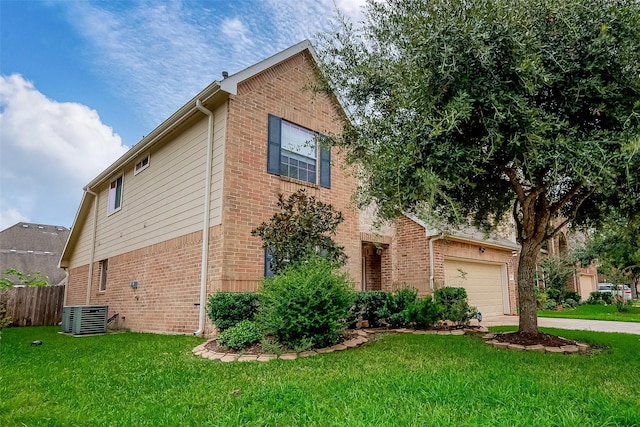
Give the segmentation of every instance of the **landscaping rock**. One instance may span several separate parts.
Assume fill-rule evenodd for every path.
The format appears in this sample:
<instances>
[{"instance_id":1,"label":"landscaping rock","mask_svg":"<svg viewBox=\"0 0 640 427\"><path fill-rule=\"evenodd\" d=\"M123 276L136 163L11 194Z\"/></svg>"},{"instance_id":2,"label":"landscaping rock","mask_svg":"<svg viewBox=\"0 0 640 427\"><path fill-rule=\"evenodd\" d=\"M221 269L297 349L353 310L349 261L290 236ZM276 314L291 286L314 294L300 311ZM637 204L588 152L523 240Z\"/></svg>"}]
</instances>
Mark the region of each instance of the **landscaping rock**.
<instances>
[{"instance_id":1,"label":"landscaping rock","mask_svg":"<svg viewBox=\"0 0 640 427\"><path fill-rule=\"evenodd\" d=\"M545 347L545 351L549 353L554 353L561 354L565 352L559 347Z\"/></svg>"},{"instance_id":2,"label":"landscaping rock","mask_svg":"<svg viewBox=\"0 0 640 427\"><path fill-rule=\"evenodd\" d=\"M354 339L352 339L341 343L345 346L349 348L354 348L358 346L359 346L360 343Z\"/></svg>"},{"instance_id":3,"label":"landscaping rock","mask_svg":"<svg viewBox=\"0 0 640 427\"><path fill-rule=\"evenodd\" d=\"M458 329L450 331L450 334L453 335L459 336L460 335L465 335L465 331L461 329Z\"/></svg>"},{"instance_id":4,"label":"landscaping rock","mask_svg":"<svg viewBox=\"0 0 640 427\"><path fill-rule=\"evenodd\" d=\"M518 344L509 344L507 348L513 350L519 351L523 351L525 350L525 346Z\"/></svg>"},{"instance_id":5,"label":"landscaping rock","mask_svg":"<svg viewBox=\"0 0 640 427\"><path fill-rule=\"evenodd\" d=\"M277 359L278 357L277 355L273 354L263 354L259 356L258 355L257 361L262 362L266 362L270 360Z\"/></svg>"},{"instance_id":6,"label":"landscaping rock","mask_svg":"<svg viewBox=\"0 0 640 427\"><path fill-rule=\"evenodd\" d=\"M316 352L319 353L331 353L335 351L335 349L328 347L329 348L325 348L317 349Z\"/></svg>"},{"instance_id":7,"label":"landscaping rock","mask_svg":"<svg viewBox=\"0 0 640 427\"><path fill-rule=\"evenodd\" d=\"M225 362L225 363L229 362L233 362L236 361L237 357L237 355L229 354L227 354L225 355L219 359L221 362Z\"/></svg>"},{"instance_id":8,"label":"landscaping rock","mask_svg":"<svg viewBox=\"0 0 640 427\"><path fill-rule=\"evenodd\" d=\"M438 332L434 330L417 330L413 333L416 334L429 334L427 335L435 334Z\"/></svg>"},{"instance_id":9,"label":"landscaping rock","mask_svg":"<svg viewBox=\"0 0 640 427\"><path fill-rule=\"evenodd\" d=\"M579 352L584 353L588 352L589 351L589 347L587 344L581 343L577 343L577 345Z\"/></svg>"},{"instance_id":10,"label":"landscaping rock","mask_svg":"<svg viewBox=\"0 0 640 427\"><path fill-rule=\"evenodd\" d=\"M544 353L545 352L545 348L543 345L539 344L535 345L526 346L526 350L529 351L535 351Z\"/></svg>"},{"instance_id":11,"label":"landscaping rock","mask_svg":"<svg viewBox=\"0 0 640 427\"><path fill-rule=\"evenodd\" d=\"M451 331L445 330L441 330L443 331L437 331L437 335L451 335Z\"/></svg>"},{"instance_id":12,"label":"landscaping rock","mask_svg":"<svg viewBox=\"0 0 640 427\"><path fill-rule=\"evenodd\" d=\"M329 347L335 350L338 351L346 350L348 347L346 345L342 344L338 344L331 347Z\"/></svg>"},{"instance_id":13,"label":"landscaping rock","mask_svg":"<svg viewBox=\"0 0 640 427\"><path fill-rule=\"evenodd\" d=\"M484 340L493 340L491 339L495 338L496 334L490 333L486 334L483 337Z\"/></svg>"},{"instance_id":14,"label":"landscaping rock","mask_svg":"<svg viewBox=\"0 0 640 427\"><path fill-rule=\"evenodd\" d=\"M226 353L220 353L208 351L202 355L205 357L210 360L219 360L226 356Z\"/></svg>"},{"instance_id":15,"label":"landscaping rock","mask_svg":"<svg viewBox=\"0 0 640 427\"><path fill-rule=\"evenodd\" d=\"M578 346L574 345L567 345L569 346L564 346L560 347L566 355L567 354L571 354L578 353L579 349Z\"/></svg>"},{"instance_id":16,"label":"landscaping rock","mask_svg":"<svg viewBox=\"0 0 640 427\"><path fill-rule=\"evenodd\" d=\"M492 344L493 347L497 349L506 349L509 347L509 343L505 343L493 341Z\"/></svg>"},{"instance_id":17,"label":"landscaping rock","mask_svg":"<svg viewBox=\"0 0 640 427\"><path fill-rule=\"evenodd\" d=\"M257 361L258 357L257 355L243 355L239 357L238 357L237 361L240 362L244 362Z\"/></svg>"},{"instance_id":18,"label":"landscaping rock","mask_svg":"<svg viewBox=\"0 0 640 427\"><path fill-rule=\"evenodd\" d=\"M297 354L295 353L285 353L281 355L280 354L279 359L286 360L293 360L297 359Z\"/></svg>"},{"instance_id":19,"label":"landscaping rock","mask_svg":"<svg viewBox=\"0 0 640 427\"><path fill-rule=\"evenodd\" d=\"M318 354L316 351L303 351L298 354L299 357L307 357L314 356Z\"/></svg>"}]
</instances>

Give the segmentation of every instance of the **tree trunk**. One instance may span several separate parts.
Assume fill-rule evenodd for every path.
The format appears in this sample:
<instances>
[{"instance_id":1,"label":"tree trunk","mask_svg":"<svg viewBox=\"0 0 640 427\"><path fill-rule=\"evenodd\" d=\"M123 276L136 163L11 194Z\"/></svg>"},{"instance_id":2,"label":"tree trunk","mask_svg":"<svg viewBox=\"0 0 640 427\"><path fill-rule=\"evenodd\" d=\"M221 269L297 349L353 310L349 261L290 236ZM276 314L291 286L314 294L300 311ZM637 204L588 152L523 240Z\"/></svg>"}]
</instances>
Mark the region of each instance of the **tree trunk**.
<instances>
[{"instance_id":1,"label":"tree trunk","mask_svg":"<svg viewBox=\"0 0 640 427\"><path fill-rule=\"evenodd\" d=\"M519 332L523 333L538 334L537 311L537 304L535 292L536 278L536 270L537 258L540 250L540 246L526 239L522 245L518 269L518 289L519 311Z\"/></svg>"}]
</instances>

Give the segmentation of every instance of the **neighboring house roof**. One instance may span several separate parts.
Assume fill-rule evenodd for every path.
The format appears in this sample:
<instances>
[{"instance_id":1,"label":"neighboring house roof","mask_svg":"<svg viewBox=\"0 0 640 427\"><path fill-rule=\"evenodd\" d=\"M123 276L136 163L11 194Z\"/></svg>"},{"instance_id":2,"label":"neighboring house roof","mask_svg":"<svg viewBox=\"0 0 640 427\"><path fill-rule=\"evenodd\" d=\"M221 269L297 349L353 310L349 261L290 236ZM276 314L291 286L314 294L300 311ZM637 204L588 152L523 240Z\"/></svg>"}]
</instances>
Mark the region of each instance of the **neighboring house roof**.
<instances>
[{"instance_id":1,"label":"neighboring house roof","mask_svg":"<svg viewBox=\"0 0 640 427\"><path fill-rule=\"evenodd\" d=\"M58 267L58 261L70 232L68 228L61 226L47 225L21 222L0 232L0 273L12 268L24 273L39 272L47 276L50 284L57 284L65 279L65 272Z\"/></svg>"},{"instance_id":2,"label":"neighboring house roof","mask_svg":"<svg viewBox=\"0 0 640 427\"><path fill-rule=\"evenodd\" d=\"M78 221L83 221L90 209L92 197L87 197L95 188L104 183L124 166L134 161L151 147L158 142L167 134L193 116L198 112L197 103L199 102L205 105L218 102L236 94L238 84L304 51L308 51L314 60L318 64L317 56L309 40L305 40L239 72L229 76L220 81L214 81L179 109L150 133L146 136L84 187L85 192L73 223L72 229L59 262L60 267L68 267L71 252L79 236L79 231L77 226L82 224ZM344 109L339 100L334 98L344 113Z\"/></svg>"},{"instance_id":3,"label":"neighboring house roof","mask_svg":"<svg viewBox=\"0 0 640 427\"><path fill-rule=\"evenodd\" d=\"M438 232L437 230L431 229L420 219L412 215L404 215L424 228L427 237L433 237L442 235L449 240L465 242L502 249L517 250L521 249L517 243L499 236L492 235L488 235L475 227L469 226L453 232L445 233Z\"/></svg>"}]
</instances>

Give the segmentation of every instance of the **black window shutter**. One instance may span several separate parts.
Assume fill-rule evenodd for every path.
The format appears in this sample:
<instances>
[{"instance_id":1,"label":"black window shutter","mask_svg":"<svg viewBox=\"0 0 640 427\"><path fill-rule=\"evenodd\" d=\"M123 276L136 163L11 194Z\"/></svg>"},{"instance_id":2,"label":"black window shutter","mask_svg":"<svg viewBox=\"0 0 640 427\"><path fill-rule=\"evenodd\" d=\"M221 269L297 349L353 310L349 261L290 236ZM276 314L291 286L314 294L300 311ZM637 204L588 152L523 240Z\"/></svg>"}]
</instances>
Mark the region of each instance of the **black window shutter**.
<instances>
[{"instance_id":1,"label":"black window shutter","mask_svg":"<svg viewBox=\"0 0 640 427\"><path fill-rule=\"evenodd\" d=\"M269 250L265 248L264 253L264 277L273 277L274 273L271 268L272 256Z\"/></svg>"},{"instance_id":2,"label":"black window shutter","mask_svg":"<svg viewBox=\"0 0 640 427\"><path fill-rule=\"evenodd\" d=\"M281 142L281 120L280 118L269 114L268 119L268 147L267 172L273 174L280 175Z\"/></svg>"},{"instance_id":3,"label":"black window shutter","mask_svg":"<svg viewBox=\"0 0 640 427\"><path fill-rule=\"evenodd\" d=\"M329 188L331 187L331 154L330 147L321 145L320 154L320 184L322 187Z\"/></svg>"}]
</instances>

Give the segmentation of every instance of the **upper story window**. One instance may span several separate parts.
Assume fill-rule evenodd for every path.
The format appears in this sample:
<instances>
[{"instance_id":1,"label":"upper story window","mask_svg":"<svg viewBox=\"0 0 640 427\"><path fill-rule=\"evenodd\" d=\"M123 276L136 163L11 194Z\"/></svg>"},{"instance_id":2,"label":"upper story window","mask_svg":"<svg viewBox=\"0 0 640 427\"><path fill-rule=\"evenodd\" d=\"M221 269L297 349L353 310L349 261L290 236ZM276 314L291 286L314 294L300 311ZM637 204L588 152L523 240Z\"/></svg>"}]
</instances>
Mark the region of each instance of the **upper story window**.
<instances>
[{"instance_id":1,"label":"upper story window","mask_svg":"<svg viewBox=\"0 0 640 427\"><path fill-rule=\"evenodd\" d=\"M329 147L318 147L315 140L316 133L275 116L269 115L267 172L274 174L284 176L315 184L319 184L323 187L331 188L330 151Z\"/></svg>"},{"instance_id":2,"label":"upper story window","mask_svg":"<svg viewBox=\"0 0 640 427\"><path fill-rule=\"evenodd\" d=\"M150 163L150 155L146 154L143 158L136 162L134 169L134 175L136 175L148 167Z\"/></svg>"},{"instance_id":3,"label":"upper story window","mask_svg":"<svg viewBox=\"0 0 640 427\"><path fill-rule=\"evenodd\" d=\"M121 209L122 201L123 179L123 175L121 175L111 182L109 187L108 200L108 214L111 214Z\"/></svg>"}]
</instances>

